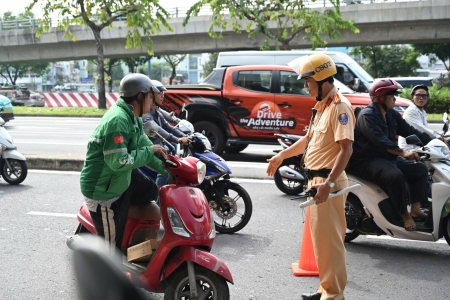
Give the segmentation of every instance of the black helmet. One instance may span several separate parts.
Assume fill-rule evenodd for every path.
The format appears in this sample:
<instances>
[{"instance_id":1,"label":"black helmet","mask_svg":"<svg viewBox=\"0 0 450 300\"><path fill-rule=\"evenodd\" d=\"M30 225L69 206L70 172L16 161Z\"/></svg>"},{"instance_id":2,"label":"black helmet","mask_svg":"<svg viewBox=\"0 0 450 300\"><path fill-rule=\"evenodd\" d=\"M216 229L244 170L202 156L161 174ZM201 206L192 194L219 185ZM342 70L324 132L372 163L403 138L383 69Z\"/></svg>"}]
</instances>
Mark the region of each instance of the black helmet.
<instances>
[{"instance_id":1,"label":"black helmet","mask_svg":"<svg viewBox=\"0 0 450 300\"><path fill-rule=\"evenodd\" d=\"M155 93L160 91L154 87L149 77L145 75L138 73L132 73L127 75L121 80L120 85L120 97L131 97L135 96L140 93L147 93L152 89Z\"/></svg>"},{"instance_id":2,"label":"black helmet","mask_svg":"<svg viewBox=\"0 0 450 300\"><path fill-rule=\"evenodd\" d=\"M419 84L421 85L417 85L412 88L411 93L410 95L412 96L410 97L414 96L416 90L421 89L422 89L426 90L427 94L429 94L429 90L427 86L425 85Z\"/></svg>"},{"instance_id":3,"label":"black helmet","mask_svg":"<svg viewBox=\"0 0 450 300\"><path fill-rule=\"evenodd\" d=\"M167 90L160 81L156 80L151 80L152 83L154 87L155 87L161 92L167 91Z\"/></svg>"}]
</instances>

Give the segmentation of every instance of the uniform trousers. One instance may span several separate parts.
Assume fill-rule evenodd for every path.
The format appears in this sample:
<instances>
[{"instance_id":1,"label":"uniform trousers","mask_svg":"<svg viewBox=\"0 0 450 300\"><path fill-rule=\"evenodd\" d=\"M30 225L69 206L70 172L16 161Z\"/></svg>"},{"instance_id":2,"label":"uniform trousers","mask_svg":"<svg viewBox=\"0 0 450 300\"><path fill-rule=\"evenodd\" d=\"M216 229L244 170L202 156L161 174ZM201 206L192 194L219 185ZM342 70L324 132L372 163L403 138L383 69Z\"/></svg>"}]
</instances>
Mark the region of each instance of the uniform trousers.
<instances>
[{"instance_id":1,"label":"uniform trousers","mask_svg":"<svg viewBox=\"0 0 450 300\"><path fill-rule=\"evenodd\" d=\"M347 281L346 254L344 243L346 229L345 206L346 194L326 200L326 202L308 207L309 211L309 217L312 241L319 273L320 285L318 292L321 293L321 300L330 300L328 299L340 300L344 299L344 291ZM335 182L332 192L348 186L348 181L344 171ZM326 178L315 177L307 183L309 186L325 182Z\"/></svg>"}]
</instances>

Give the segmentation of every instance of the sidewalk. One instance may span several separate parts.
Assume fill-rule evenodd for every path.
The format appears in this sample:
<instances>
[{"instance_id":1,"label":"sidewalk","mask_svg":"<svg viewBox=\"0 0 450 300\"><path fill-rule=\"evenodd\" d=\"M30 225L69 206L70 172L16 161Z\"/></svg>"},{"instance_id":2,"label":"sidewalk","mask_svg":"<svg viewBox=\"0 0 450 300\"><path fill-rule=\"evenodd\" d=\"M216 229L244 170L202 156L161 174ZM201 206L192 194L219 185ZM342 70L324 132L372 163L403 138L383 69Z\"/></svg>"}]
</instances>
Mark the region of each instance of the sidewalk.
<instances>
[{"instance_id":1,"label":"sidewalk","mask_svg":"<svg viewBox=\"0 0 450 300\"><path fill-rule=\"evenodd\" d=\"M84 157L60 156L25 155L29 169L53 170L62 171L81 171L84 161ZM266 174L267 163L236 162L227 162L227 163L232 171L231 177L237 178L256 179L274 179Z\"/></svg>"}]
</instances>

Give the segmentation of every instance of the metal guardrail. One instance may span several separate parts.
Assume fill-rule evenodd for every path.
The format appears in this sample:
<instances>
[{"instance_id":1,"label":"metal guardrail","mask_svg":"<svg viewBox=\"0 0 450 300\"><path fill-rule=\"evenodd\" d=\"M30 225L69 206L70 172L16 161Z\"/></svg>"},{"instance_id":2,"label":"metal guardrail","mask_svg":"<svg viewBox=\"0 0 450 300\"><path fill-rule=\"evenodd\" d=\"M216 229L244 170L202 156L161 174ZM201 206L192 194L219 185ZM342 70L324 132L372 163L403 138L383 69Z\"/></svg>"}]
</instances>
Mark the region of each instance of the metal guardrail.
<instances>
[{"instance_id":1,"label":"metal guardrail","mask_svg":"<svg viewBox=\"0 0 450 300\"><path fill-rule=\"evenodd\" d=\"M22 29L29 28L34 28L39 26L40 24L39 18L37 19L14 20L8 21L0 21L0 30ZM384 3L405 2L409 2L428 1L426 0L341 0L341 6L344 6L358 4L369 4ZM312 8L333 7L332 3L328 0L305 0L304 2L306 7ZM170 14L172 18L182 18L186 17L186 14L190 7L176 7L174 8L166 8L166 11ZM59 18L51 18L51 26L56 26L62 19L71 19L67 17L63 17ZM203 7L200 11L198 15L210 15L211 13L210 8Z\"/></svg>"}]
</instances>

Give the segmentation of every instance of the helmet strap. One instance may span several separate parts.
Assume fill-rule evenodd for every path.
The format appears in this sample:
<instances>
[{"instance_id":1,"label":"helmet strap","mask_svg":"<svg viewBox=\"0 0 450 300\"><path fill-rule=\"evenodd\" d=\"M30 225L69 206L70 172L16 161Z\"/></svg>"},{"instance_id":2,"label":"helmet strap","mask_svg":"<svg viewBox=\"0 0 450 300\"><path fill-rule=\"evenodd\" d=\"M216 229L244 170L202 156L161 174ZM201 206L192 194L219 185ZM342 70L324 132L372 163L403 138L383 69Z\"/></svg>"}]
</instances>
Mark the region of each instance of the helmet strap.
<instances>
[{"instance_id":1,"label":"helmet strap","mask_svg":"<svg viewBox=\"0 0 450 300\"><path fill-rule=\"evenodd\" d=\"M322 99L322 86L325 81L321 80L323 81L319 81L317 82L318 86L318 94L316 98L316 101L321 101Z\"/></svg>"}]
</instances>

